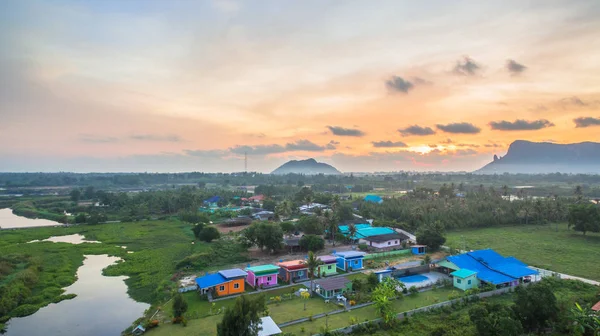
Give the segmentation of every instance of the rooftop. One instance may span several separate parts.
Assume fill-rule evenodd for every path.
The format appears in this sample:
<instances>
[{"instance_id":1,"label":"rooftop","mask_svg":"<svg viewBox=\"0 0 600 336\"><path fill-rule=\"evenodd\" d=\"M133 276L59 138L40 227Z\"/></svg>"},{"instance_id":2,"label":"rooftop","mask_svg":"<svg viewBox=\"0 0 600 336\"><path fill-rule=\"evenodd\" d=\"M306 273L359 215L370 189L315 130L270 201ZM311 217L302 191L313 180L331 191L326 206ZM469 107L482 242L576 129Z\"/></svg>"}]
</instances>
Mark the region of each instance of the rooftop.
<instances>
[{"instance_id":1,"label":"rooftop","mask_svg":"<svg viewBox=\"0 0 600 336\"><path fill-rule=\"evenodd\" d=\"M329 278L328 278L314 282L318 285L325 290L333 290L340 289L345 287L347 283L352 282L344 276L339 277Z\"/></svg>"},{"instance_id":2,"label":"rooftop","mask_svg":"<svg viewBox=\"0 0 600 336\"><path fill-rule=\"evenodd\" d=\"M367 227L369 228L358 229L356 235L352 238L355 239L364 238L373 236L396 233L393 229L386 227Z\"/></svg>"},{"instance_id":3,"label":"rooftop","mask_svg":"<svg viewBox=\"0 0 600 336\"><path fill-rule=\"evenodd\" d=\"M464 268L450 273L450 275L461 278L466 278L477 274L477 272Z\"/></svg>"},{"instance_id":4,"label":"rooftop","mask_svg":"<svg viewBox=\"0 0 600 336\"><path fill-rule=\"evenodd\" d=\"M277 273L280 267L275 265L269 264L265 264L267 265L261 265L249 267L246 268L246 271L250 271L256 274L257 273Z\"/></svg>"},{"instance_id":5,"label":"rooftop","mask_svg":"<svg viewBox=\"0 0 600 336\"><path fill-rule=\"evenodd\" d=\"M196 283L200 289L213 287L220 284L225 283L229 281L220 274L219 273L215 273L213 274L209 274L202 277L198 277L195 279Z\"/></svg>"},{"instance_id":6,"label":"rooftop","mask_svg":"<svg viewBox=\"0 0 600 336\"><path fill-rule=\"evenodd\" d=\"M229 279L232 278L239 277L243 277L247 276L247 272L244 271L238 268L236 268L234 269L222 270L218 272L220 274L224 277Z\"/></svg>"},{"instance_id":7,"label":"rooftop","mask_svg":"<svg viewBox=\"0 0 600 336\"><path fill-rule=\"evenodd\" d=\"M348 259L349 258L363 257L367 254L365 252L355 251L345 251L341 252L336 252L335 255L338 256Z\"/></svg>"},{"instance_id":8,"label":"rooftop","mask_svg":"<svg viewBox=\"0 0 600 336\"><path fill-rule=\"evenodd\" d=\"M268 336L280 334L282 333L282 331L270 316L266 316L261 318L261 325L262 329L258 331L258 336Z\"/></svg>"},{"instance_id":9,"label":"rooftop","mask_svg":"<svg viewBox=\"0 0 600 336\"><path fill-rule=\"evenodd\" d=\"M337 261L337 257L332 255L325 255L316 257L324 263L334 263Z\"/></svg>"},{"instance_id":10,"label":"rooftop","mask_svg":"<svg viewBox=\"0 0 600 336\"><path fill-rule=\"evenodd\" d=\"M371 242L378 242L378 243L387 241L392 240L405 240L409 238L408 236L395 232L394 233L390 233L381 235L371 236L363 238L364 239Z\"/></svg>"},{"instance_id":11,"label":"rooftop","mask_svg":"<svg viewBox=\"0 0 600 336\"><path fill-rule=\"evenodd\" d=\"M307 268L307 266L304 261L305 260L290 260L292 261L287 261L278 263L277 265L284 268L294 269L298 269Z\"/></svg>"},{"instance_id":12,"label":"rooftop","mask_svg":"<svg viewBox=\"0 0 600 336\"><path fill-rule=\"evenodd\" d=\"M494 284L500 284L507 283L525 276L538 274L538 272L527 267L527 265L513 257L505 257L490 249L485 249L466 253L460 255L447 257L447 260L462 269L465 268L477 272L477 277L483 281Z\"/></svg>"}]
</instances>

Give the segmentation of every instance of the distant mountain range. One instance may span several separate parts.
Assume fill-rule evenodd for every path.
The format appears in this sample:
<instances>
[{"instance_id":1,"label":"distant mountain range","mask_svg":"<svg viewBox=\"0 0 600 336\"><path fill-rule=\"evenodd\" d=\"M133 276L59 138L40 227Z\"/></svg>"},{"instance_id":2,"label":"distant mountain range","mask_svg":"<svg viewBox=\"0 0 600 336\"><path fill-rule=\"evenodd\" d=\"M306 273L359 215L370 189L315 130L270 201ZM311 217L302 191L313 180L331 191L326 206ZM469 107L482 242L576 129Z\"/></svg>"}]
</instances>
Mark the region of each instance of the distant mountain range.
<instances>
[{"instance_id":1,"label":"distant mountain range","mask_svg":"<svg viewBox=\"0 0 600 336\"><path fill-rule=\"evenodd\" d=\"M274 170L271 174L281 175L290 174L296 174L315 175L319 174L338 175L342 173L329 164L318 162L313 158L305 160L291 160Z\"/></svg>"},{"instance_id":2,"label":"distant mountain range","mask_svg":"<svg viewBox=\"0 0 600 336\"><path fill-rule=\"evenodd\" d=\"M570 144L558 144L546 142L533 142L521 140L517 140L511 144L506 155L502 157L494 156L494 160L474 173L487 174L518 173L532 174L563 173L600 174L600 143L592 142L586 142Z\"/></svg>"}]
</instances>

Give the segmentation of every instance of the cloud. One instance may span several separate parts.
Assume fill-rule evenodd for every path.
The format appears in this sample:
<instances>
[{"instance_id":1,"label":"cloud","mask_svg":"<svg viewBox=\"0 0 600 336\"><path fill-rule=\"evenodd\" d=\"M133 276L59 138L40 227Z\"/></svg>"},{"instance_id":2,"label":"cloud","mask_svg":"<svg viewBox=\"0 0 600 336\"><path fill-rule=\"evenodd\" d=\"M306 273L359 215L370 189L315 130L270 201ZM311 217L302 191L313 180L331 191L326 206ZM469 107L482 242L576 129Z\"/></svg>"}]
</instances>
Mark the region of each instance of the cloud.
<instances>
[{"instance_id":1,"label":"cloud","mask_svg":"<svg viewBox=\"0 0 600 336\"><path fill-rule=\"evenodd\" d=\"M333 150L337 149L337 145L341 144L340 143L340 142L332 140L324 147L328 150Z\"/></svg>"},{"instance_id":2,"label":"cloud","mask_svg":"<svg viewBox=\"0 0 600 336\"><path fill-rule=\"evenodd\" d=\"M414 88L415 84L398 76L393 76L393 77L389 79L385 82L386 86L390 91L394 92L398 92L407 93Z\"/></svg>"},{"instance_id":3,"label":"cloud","mask_svg":"<svg viewBox=\"0 0 600 336\"><path fill-rule=\"evenodd\" d=\"M220 158L228 155L229 153L228 151L224 150L184 150L184 153L190 156L206 158Z\"/></svg>"},{"instance_id":4,"label":"cloud","mask_svg":"<svg viewBox=\"0 0 600 336\"><path fill-rule=\"evenodd\" d=\"M455 143L449 138L447 138L447 139L440 142L442 144L450 144Z\"/></svg>"},{"instance_id":5,"label":"cloud","mask_svg":"<svg viewBox=\"0 0 600 336\"><path fill-rule=\"evenodd\" d=\"M254 155L265 155L289 152L298 151L320 152L336 149L335 144L331 142L324 146L316 144L308 140L304 139L282 145L276 144L251 146L245 145L238 145L230 148L229 151L234 154L243 155L243 154Z\"/></svg>"},{"instance_id":6,"label":"cloud","mask_svg":"<svg viewBox=\"0 0 600 336\"><path fill-rule=\"evenodd\" d=\"M600 118L588 117L580 117L573 119L573 120L576 125L576 128L583 128L593 126L600 126Z\"/></svg>"},{"instance_id":7,"label":"cloud","mask_svg":"<svg viewBox=\"0 0 600 336\"><path fill-rule=\"evenodd\" d=\"M452 123L444 125L438 124L435 126L440 130L448 133L463 134L475 134L480 133L481 129L478 127L470 123L462 122L464 123Z\"/></svg>"},{"instance_id":8,"label":"cloud","mask_svg":"<svg viewBox=\"0 0 600 336\"><path fill-rule=\"evenodd\" d=\"M335 135L340 136L344 136L361 137L365 135L366 134L362 131L358 129L345 128L338 126L327 126L331 132Z\"/></svg>"},{"instance_id":9,"label":"cloud","mask_svg":"<svg viewBox=\"0 0 600 336\"><path fill-rule=\"evenodd\" d=\"M394 142L390 141L375 141L373 142L372 143L373 147L380 148L402 148L407 147L407 144L403 142L399 141Z\"/></svg>"},{"instance_id":10,"label":"cloud","mask_svg":"<svg viewBox=\"0 0 600 336\"><path fill-rule=\"evenodd\" d=\"M491 143L484 144L484 147L489 148L500 148L504 146L501 144L495 143L489 142Z\"/></svg>"},{"instance_id":11,"label":"cloud","mask_svg":"<svg viewBox=\"0 0 600 336\"><path fill-rule=\"evenodd\" d=\"M467 56L462 60L457 61L455 67L452 69L455 74L467 76L473 76L477 74L477 73L481 68L479 64L475 62L472 58L471 58Z\"/></svg>"},{"instance_id":12,"label":"cloud","mask_svg":"<svg viewBox=\"0 0 600 336\"><path fill-rule=\"evenodd\" d=\"M115 143L119 141L119 139L115 137L97 135L85 134L80 134L78 138L80 142L91 143Z\"/></svg>"},{"instance_id":13,"label":"cloud","mask_svg":"<svg viewBox=\"0 0 600 336\"><path fill-rule=\"evenodd\" d=\"M436 133L432 128L428 127L424 127L417 125L413 125L402 129L398 129L398 132L400 132L402 136L423 136L432 135Z\"/></svg>"},{"instance_id":14,"label":"cloud","mask_svg":"<svg viewBox=\"0 0 600 336\"><path fill-rule=\"evenodd\" d=\"M474 148L478 148L481 146L477 144L464 143L460 143L455 145L457 147L461 147Z\"/></svg>"},{"instance_id":15,"label":"cloud","mask_svg":"<svg viewBox=\"0 0 600 336\"><path fill-rule=\"evenodd\" d=\"M138 134L136 135L132 135L130 138L134 140L142 141L157 142L181 142L182 140L179 136L175 135L165 135L145 134Z\"/></svg>"},{"instance_id":16,"label":"cloud","mask_svg":"<svg viewBox=\"0 0 600 336\"><path fill-rule=\"evenodd\" d=\"M490 127L494 130L509 131L534 130L539 130L541 129L555 126L553 123L545 119L541 119L537 120L529 121L522 119L518 119L513 122L507 121L493 121L489 123Z\"/></svg>"},{"instance_id":17,"label":"cloud","mask_svg":"<svg viewBox=\"0 0 600 336\"><path fill-rule=\"evenodd\" d=\"M513 75L517 75L525 71L527 68L526 66L515 61L516 60L508 59L506 65L506 69Z\"/></svg>"},{"instance_id":18,"label":"cloud","mask_svg":"<svg viewBox=\"0 0 600 336\"><path fill-rule=\"evenodd\" d=\"M461 156L469 156L478 154L478 152L476 150L472 149L468 148L470 149L459 149L451 153L454 155Z\"/></svg>"}]
</instances>

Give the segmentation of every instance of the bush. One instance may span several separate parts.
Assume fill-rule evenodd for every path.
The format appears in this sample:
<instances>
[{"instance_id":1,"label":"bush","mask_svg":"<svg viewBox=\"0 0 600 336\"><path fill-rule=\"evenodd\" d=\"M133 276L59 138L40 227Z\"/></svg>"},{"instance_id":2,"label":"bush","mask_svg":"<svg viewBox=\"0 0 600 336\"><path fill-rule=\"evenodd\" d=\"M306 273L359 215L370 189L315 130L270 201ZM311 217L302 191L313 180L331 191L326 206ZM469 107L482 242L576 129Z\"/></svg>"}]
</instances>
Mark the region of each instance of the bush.
<instances>
[{"instance_id":1,"label":"bush","mask_svg":"<svg viewBox=\"0 0 600 336\"><path fill-rule=\"evenodd\" d=\"M300 239L299 243L300 247L308 251L312 251L315 252L320 250L324 248L325 243L324 239L318 236L314 235L305 235Z\"/></svg>"},{"instance_id":2,"label":"bush","mask_svg":"<svg viewBox=\"0 0 600 336\"><path fill-rule=\"evenodd\" d=\"M25 304L20 306L19 306L13 310L11 315L14 317L22 317L30 315L36 312L39 308L38 306L30 304Z\"/></svg>"},{"instance_id":3,"label":"bush","mask_svg":"<svg viewBox=\"0 0 600 336\"><path fill-rule=\"evenodd\" d=\"M218 230L213 226L205 226L201 231L198 236L198 240L199 239L206 242L210 242L219 238L220 238L220 234Z\"/></svg>"},{"instance_id":4,"label":"bush","mask_svg":"<svg viewBox=\"0 0 600 336\"><path fill-rule=\"evenodd\" d=\"M419 293L418 289L414 286L411 286L409 289L410 294L417 294Z\"/></svg>"},{"instance_id":5,"label":"bush","mask_svg":"<svg viewBox=\"0 0 600 336\"><path fill-rule=\"evenodd\" d=\"M364 251L368 251L368 246L369 245L362 243L358 245L359 250Z\"/></svg>"}]
</instances>

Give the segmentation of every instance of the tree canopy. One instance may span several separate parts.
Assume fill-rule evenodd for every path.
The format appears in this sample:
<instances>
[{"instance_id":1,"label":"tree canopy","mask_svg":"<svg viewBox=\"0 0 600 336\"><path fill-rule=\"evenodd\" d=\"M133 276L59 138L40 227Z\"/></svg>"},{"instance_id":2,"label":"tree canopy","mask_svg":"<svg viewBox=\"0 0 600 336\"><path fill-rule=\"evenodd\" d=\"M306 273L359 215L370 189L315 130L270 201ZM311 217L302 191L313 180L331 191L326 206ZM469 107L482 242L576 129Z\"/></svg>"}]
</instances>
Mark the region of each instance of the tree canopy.
<instances>
[{"instance_id":1,"label":"tree canopy","mask_svg":"<svg viewBox=\"0 0 600 336\"><path fill-rule=\"evenodd\" d=\"M217 336L257 336L260 329L260 314L266 309L265 299L263 295L255 295L251 296L243 295L236 299L234 306L226 310L221 322L217 324Z\"/></svg>"}]
</instances>

